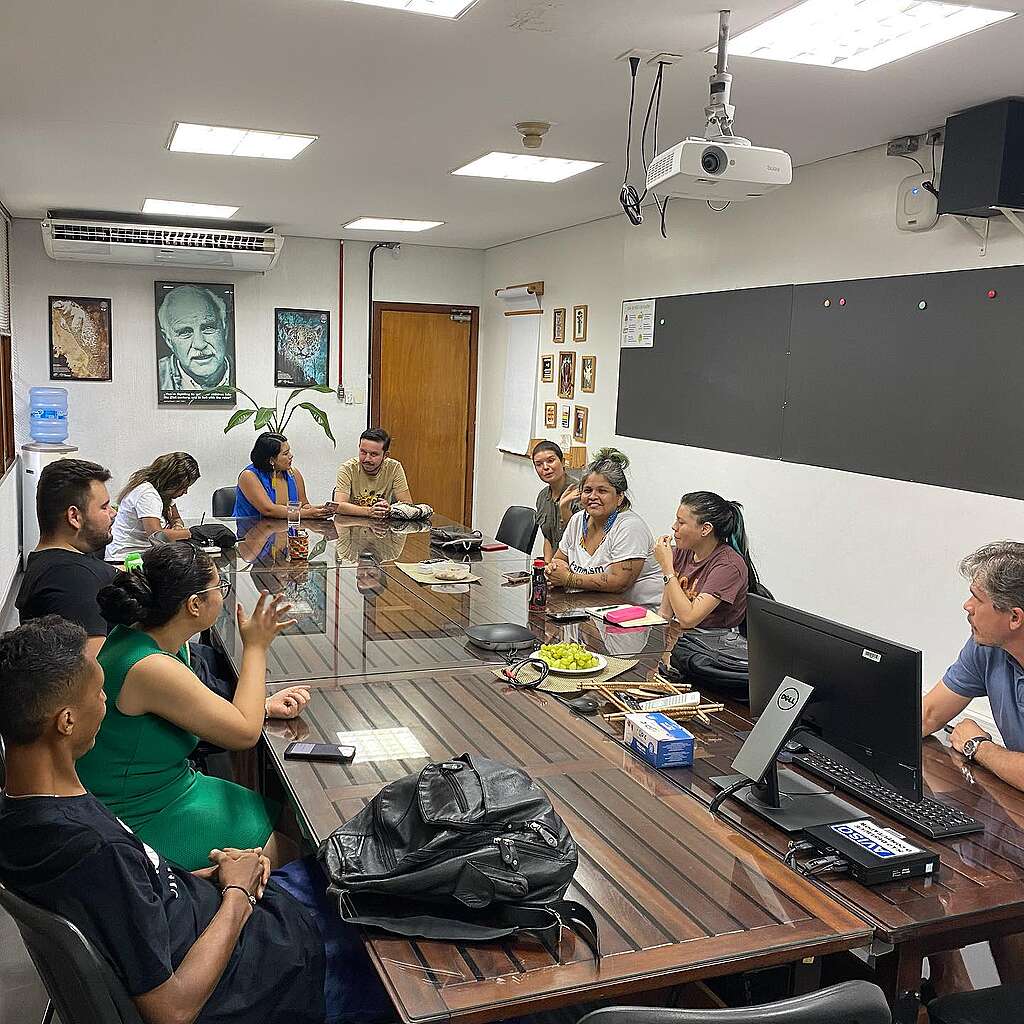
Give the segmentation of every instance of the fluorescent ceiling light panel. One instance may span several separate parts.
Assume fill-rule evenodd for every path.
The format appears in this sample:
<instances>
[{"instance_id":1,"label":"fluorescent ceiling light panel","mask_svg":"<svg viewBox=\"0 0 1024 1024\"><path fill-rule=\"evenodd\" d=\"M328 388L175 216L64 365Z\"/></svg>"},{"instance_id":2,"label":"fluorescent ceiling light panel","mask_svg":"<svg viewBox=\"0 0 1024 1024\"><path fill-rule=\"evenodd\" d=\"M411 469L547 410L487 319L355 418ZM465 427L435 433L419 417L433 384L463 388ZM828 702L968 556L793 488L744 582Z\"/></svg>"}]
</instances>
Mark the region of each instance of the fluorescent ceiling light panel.
<instances>
[{"instance_id":1,"label":"fluorescent ceiling light panel","mask_svg":"<svg viewBox=\"0 0 1024 1024\"><path fill-rule=\"evenodd\" d=\"M237 212L240 207L232 206L216 205L148 198L143 202L142 213L149 214L200 217L204 218L225 219L229 218Z\"/></svg>"},{"instance_id":2,"label":"fluorescent ceiling light panel","mask_svg":"<svg viewBox=\"0 0 1024 1024\"><path fill-rule=\"evenodd\" d=\"M417 232L441 226L444 222L365 217L361 217L344 225L344 229L361 230L369 230L385 232Z\"/></svg>"},{"instance_id":3,"label":"fluorescent ceiling light panel","mask_svg":"<svg viewBox=\"0 0 1024 1024\"><path fill-rule=\"evenodd\" d=\"M788 62L860 71L868 71L1012 17L1014 12L936 2L915 2L911 0L806 0L796 6L730 40L728 54Z\"/></svg>"},{"instance_id":4,"label":"fluorescent ceiling light panel","mask_svg":"<svg viewBox=\"0 0 1024 1024\"><path fill-rule=\"evenodd\" d=\"M450 19L458 18L477 2L475 0L348 0L351 2L403 11L410 13L429 15Z\"/></svg>"},{"instance_id":5,"label":"fluorescent ceiling light panel","mask_svg":"<svg viewBox=\"0 0 1024 1024\"><path fill-rule=\"evenodd\" d=\"M257 130L176 122L167 148L172 151L181 152L291 160L316 140L317 136L270 132Z\"/></svg>"},{"instance_id":6,"label":"fluorescent ceiling light panel","mask_svg":"<svg viewBox=\"0 0 1024 1024\"><path fill-rule=\"evenodd\" d=\"M594 162L511 153L492 152L450 173L458 175L540 182L557 182L602 165L598 162Z\"/></svg>"}]
</instances>

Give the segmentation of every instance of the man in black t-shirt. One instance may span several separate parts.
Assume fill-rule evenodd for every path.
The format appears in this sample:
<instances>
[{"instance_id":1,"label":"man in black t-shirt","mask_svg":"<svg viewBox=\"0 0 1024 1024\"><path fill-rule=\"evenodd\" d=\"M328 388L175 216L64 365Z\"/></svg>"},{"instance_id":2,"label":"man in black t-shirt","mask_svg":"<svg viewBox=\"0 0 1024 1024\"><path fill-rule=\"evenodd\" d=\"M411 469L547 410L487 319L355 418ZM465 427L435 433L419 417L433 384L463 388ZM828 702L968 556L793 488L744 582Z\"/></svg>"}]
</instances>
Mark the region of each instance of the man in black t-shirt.
<instances>
[{"instance_id":1,"label":"man in black t-shirt","mask_svg":"<svg viewBox=\"0 0 1024 1024\"><path fill-rule=\"evenodd\" d=\"M75 459L61 459L47 465L40 474L36 495L36 508L41 541L29 555L16 603L21 624L44 615L56 614L83 627L88 635L88 651L96 656L104 642L110 627L99 611L97 593L114 578L117 567L103 560L104 549L112 538L112 524L116 515L106 485L112 474L96 463ZM189 645L191 665L197 676L215 693L232 701L235 687L230 671L222 666L214 649L192 640Z\"/></svg>"},{"instance_id":2,"label":"man in black t-shirt","mask_svg":"<svg viewBox=\"0 0 1024 1024\"><path fill-rule=\"evenodd\" d=\"M88 650L82 627L48 615L0 637L0 732L6 747L7 787L0 799L0 882L29 901L70 919L106 955L147 1024L167 1024L185 1019L203 1024L341 1024L362 1024L394 1018L395 1013L365 953L357 931L327 913L323 879L312 862L295 862L272 876L261 850L212 850L210 867L190 874L144 844L82 787L74 763L91 747L106 711L102 670Z\"/></svg>"},{"instance_id":3,"label":"man in black t-shirt","mask_svg":"<svg viewBox=\"0 0 1024 1024\"><path fill-rule=\"evenodd\" d=\"M43 615L56 614L83 627L88 635L88 652L94 656L103 644L109 628L99 611L95 595L113 578L115 568L102 560L104 548L112 539L112 524L116 514L106 486L111 477L110 472L98 464L78 459L61 459L46 465L40 475L36 492L36 508L41 540L29 556L16 603L22 624Z\"/></svg>"}]
</instances>

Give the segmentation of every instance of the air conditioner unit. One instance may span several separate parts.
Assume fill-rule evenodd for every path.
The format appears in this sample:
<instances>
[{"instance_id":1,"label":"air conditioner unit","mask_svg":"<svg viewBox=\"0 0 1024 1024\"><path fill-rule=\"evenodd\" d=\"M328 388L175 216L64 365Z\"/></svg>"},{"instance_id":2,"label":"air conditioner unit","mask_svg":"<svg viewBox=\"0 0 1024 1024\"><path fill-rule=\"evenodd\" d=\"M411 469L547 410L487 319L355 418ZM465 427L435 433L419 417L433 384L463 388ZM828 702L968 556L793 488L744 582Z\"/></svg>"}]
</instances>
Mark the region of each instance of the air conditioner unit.
<instances>
[{"instance_id":1,"label":"air conditioner unit","mask_svg":"<svg viewBox=\"0 0 1024 1024\"><path fill-rule=\"evenodd\" d=\"M44 248L52 259L120 264L262 272L270 270L276 263L284 244L284 237L270 232L159 225L155 224L62 218L53 216L41 221Z\"/></svg>"}]
</instances>

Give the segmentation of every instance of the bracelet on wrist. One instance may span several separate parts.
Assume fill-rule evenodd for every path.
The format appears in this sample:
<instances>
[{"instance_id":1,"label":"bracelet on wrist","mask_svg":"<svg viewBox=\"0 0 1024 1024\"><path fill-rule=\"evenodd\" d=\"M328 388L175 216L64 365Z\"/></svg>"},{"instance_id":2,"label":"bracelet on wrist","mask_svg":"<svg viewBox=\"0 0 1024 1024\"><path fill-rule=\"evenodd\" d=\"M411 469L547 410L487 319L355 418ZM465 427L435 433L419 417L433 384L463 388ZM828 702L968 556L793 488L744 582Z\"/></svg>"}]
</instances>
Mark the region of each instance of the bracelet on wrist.
<instances>
[{"instance_id":1,"label":"bracelet on wrist","mask_svg":"<svg viewBox=\"0 0 1024 1024\"><path fill-rule=\"evenodd\" d=\"M247 898L251 907L255 907L257 902L256 897L242 886L234 884L230 884L221 888L221 895L223 900L225 894L230 890L234 889L243 892Z\"/></svg>"}]
</instances>

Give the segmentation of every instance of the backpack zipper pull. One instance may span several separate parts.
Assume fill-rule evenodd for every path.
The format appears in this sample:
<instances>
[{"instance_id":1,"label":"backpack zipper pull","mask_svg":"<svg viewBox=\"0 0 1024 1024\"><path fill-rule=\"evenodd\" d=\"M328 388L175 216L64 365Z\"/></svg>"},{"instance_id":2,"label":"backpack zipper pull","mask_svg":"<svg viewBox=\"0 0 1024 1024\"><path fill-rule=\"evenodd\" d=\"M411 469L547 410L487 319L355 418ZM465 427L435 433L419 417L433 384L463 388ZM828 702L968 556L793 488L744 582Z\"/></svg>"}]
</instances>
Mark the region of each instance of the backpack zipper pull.
<instances>
[{"instance_id":1,"label":"backpack zipper pull","mask_svg":"<svg viewBox=\"0 0 1024 1024\"><path fill-rule=\"evenodd\" d=\"M499 850L503 863L513 868L518 868L519 864L518 853L514 843L507 837L498 837L493 840Z\"/></svg>"},{"instance_id":2,"label":"backpack zipper pull","mask_svg":"<svg viewBox=\"0 0 1024 1024\"><path fill-rule=\"evenodd\" d=\"M556 847L558 843L557 837L545 826L538 822L530 822L528 827L532 830L550 847Z\"/></svg>"}]
</instances>

